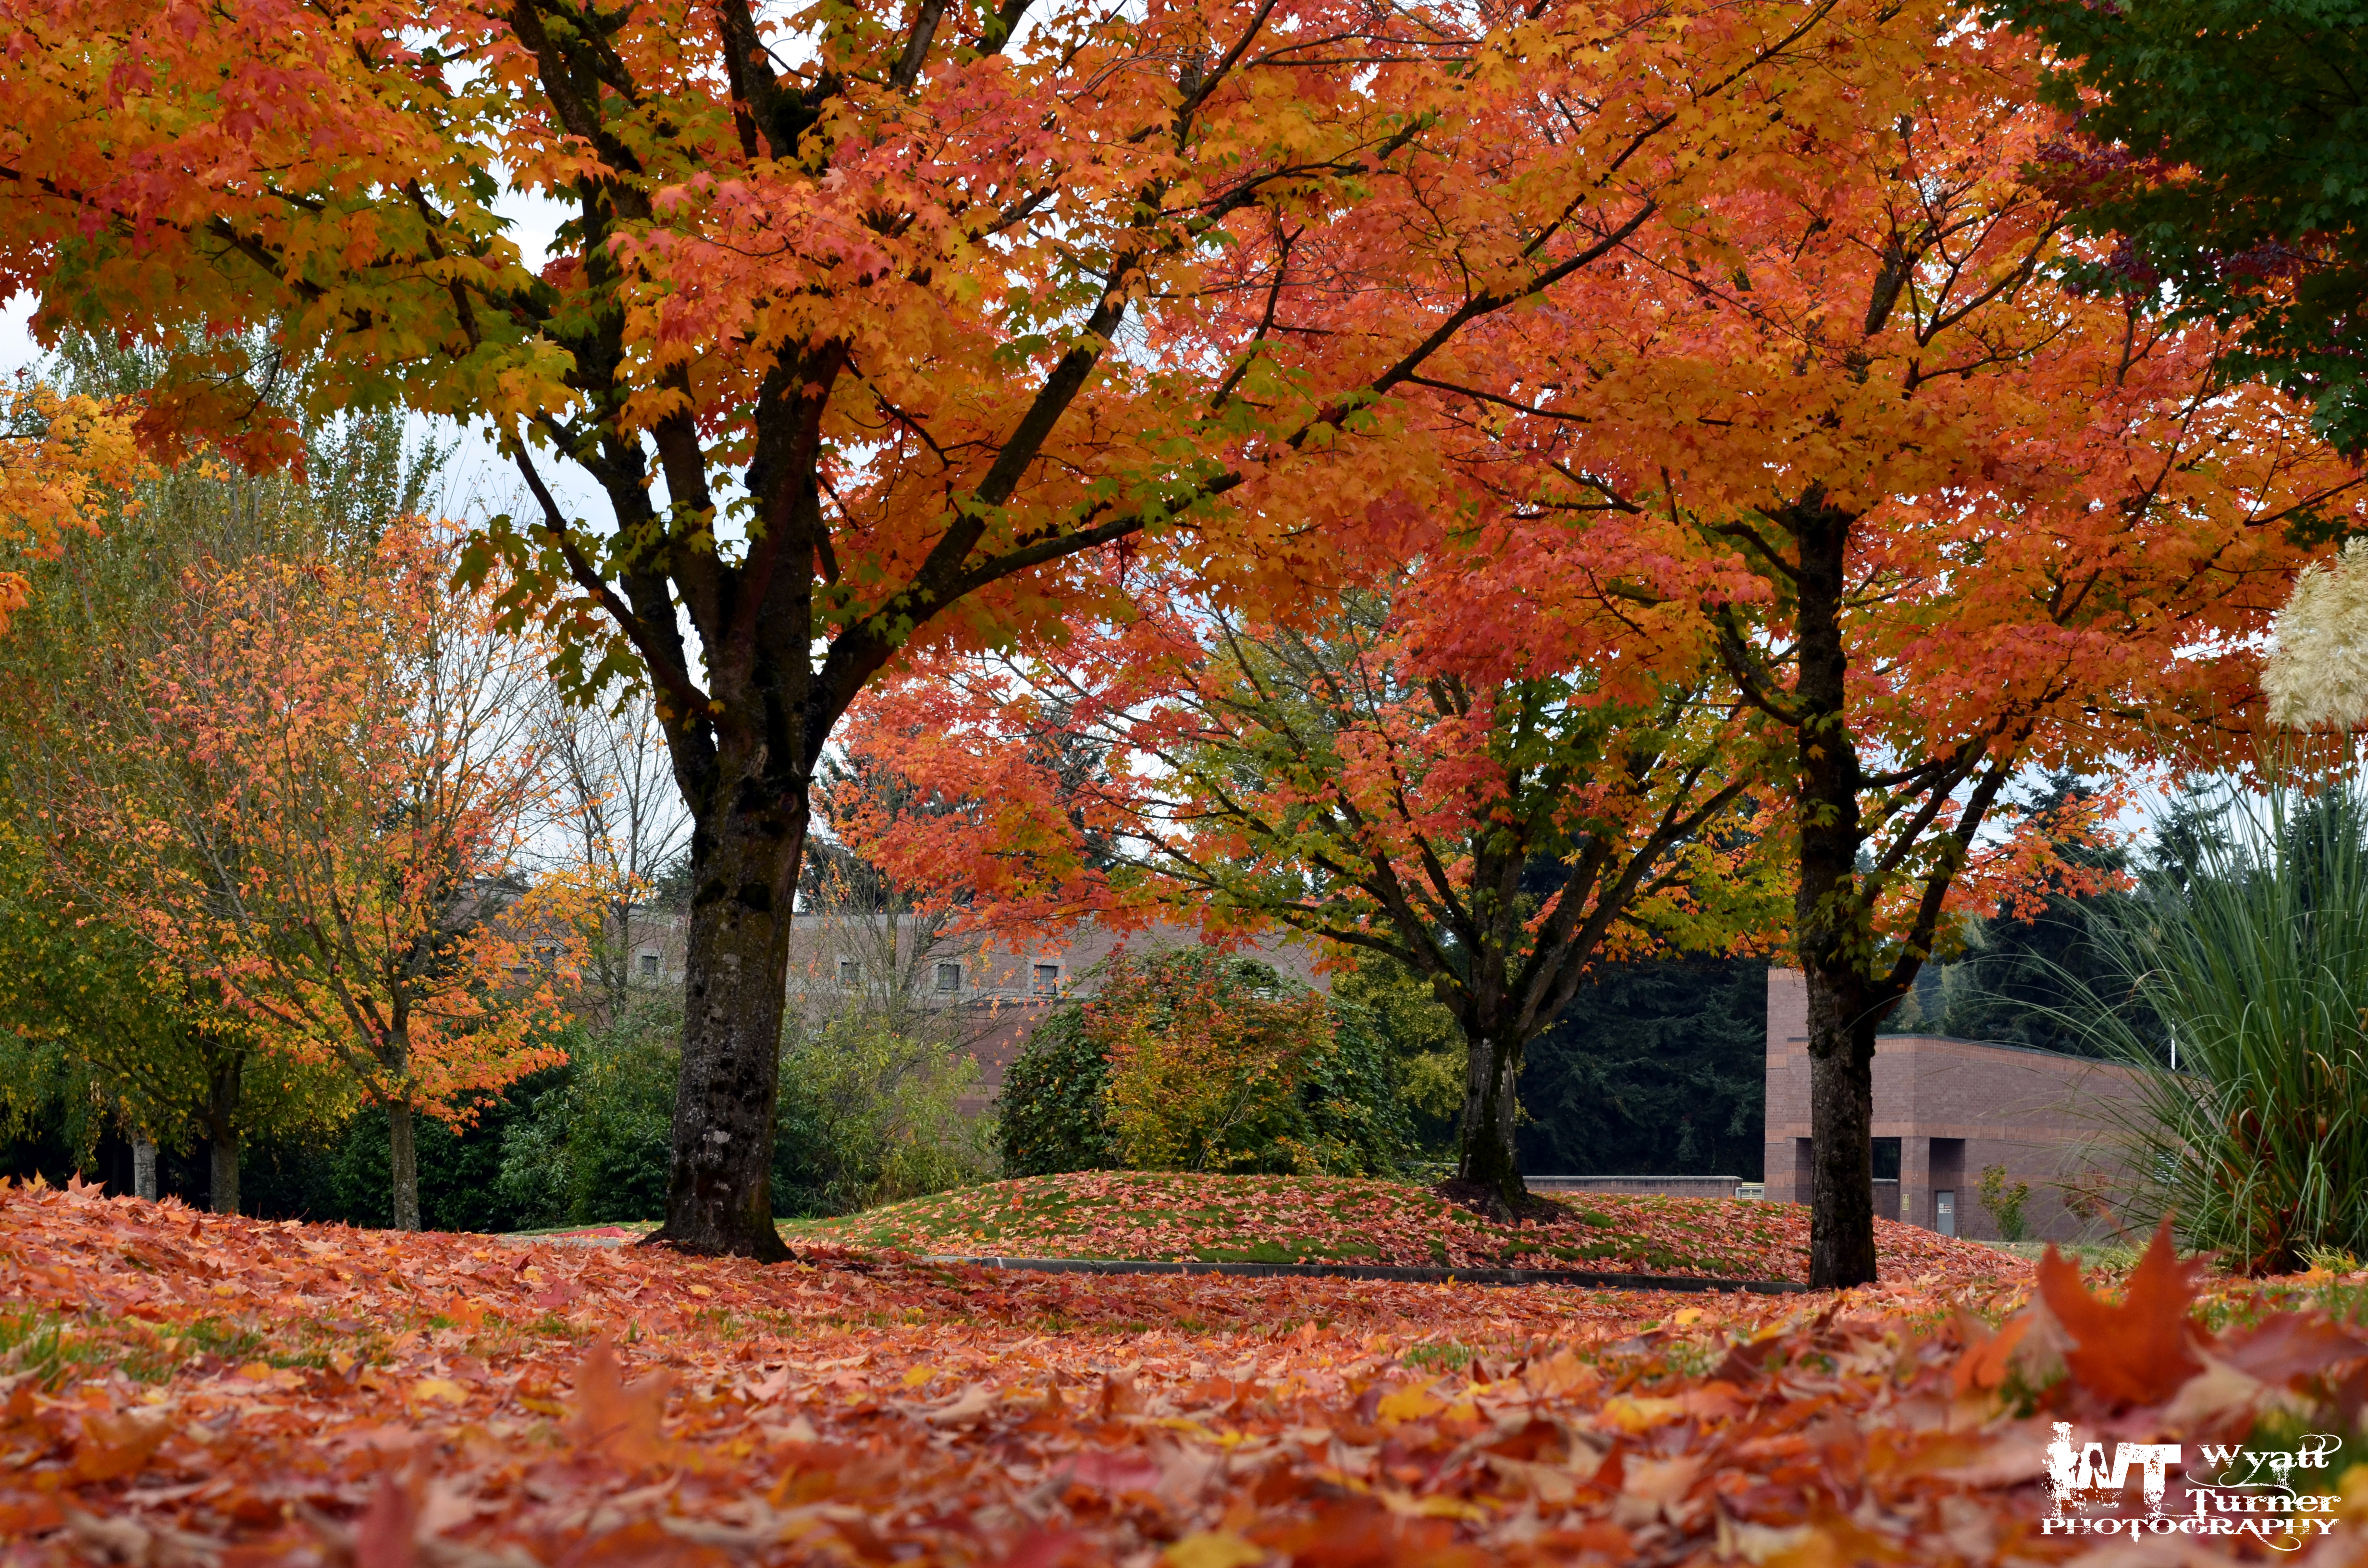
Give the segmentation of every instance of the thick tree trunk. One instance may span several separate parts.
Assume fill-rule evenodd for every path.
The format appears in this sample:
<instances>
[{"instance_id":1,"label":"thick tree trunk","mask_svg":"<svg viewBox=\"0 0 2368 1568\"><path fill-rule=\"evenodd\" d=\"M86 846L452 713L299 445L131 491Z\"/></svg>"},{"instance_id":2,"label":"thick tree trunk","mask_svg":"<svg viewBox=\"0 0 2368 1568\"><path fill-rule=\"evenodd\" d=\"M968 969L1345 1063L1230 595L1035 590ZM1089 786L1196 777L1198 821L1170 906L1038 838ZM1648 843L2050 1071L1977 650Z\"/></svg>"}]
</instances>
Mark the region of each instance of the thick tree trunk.
<instances>
[{"instance_id":1,"label":"thick tree trunk","mask_svg":"<svg viewBox=\"0 0 2368 1568\"><path fill-rule=\"evenodd\" d=\"M240 1213L239 1150L235 1119L242 1095L242 1060L235 1054L227 1054L214 1068L209 1088L207 1124L211 1160L210 1207L216 1214L233 1215Z\"/></svg>"},{"instance_id":2,"label":"thick tree trunk","mask_svg":"<svg viewBox=\"0 0 2368 1568\"><path fill-rule=\"evenodd\" d=\"M1801 712L1795 805L1801 843L1795 939L1809 989L1813 1159L1810 1284L1833 1290L1872 1282L1875 1277L1871 1176L1872 1069L1875 1025L1887 1008L1862 976L1871 939L1856 879L1863 830L1859 796L1863 776L1847 722L1848 653L1843 633L1848 540L1856 517L1810 494L1787 518L1800 552L1797 590L1798 674L1793 699Z\"/></svg>"},{"instance_id":3,"label":"thick tree trunk","mask_svg":"<svg viewBox=\"0 0 2368 1568\"><path fill-rule=\"evenodd\" d=\"M154 1202L158 1197L158 1149L155 1143L142 1136L135 1135L131 1141L134 1196Z\"/></svg>"},{"instance_id":4,"label":"thick tree trunk","mask_svg":"<svg viewBox=\"0 0 2368 1568\"><path fill-rule=\"evenodd\" d=\"M1458 1177L1489 1189L1508 1215L1523 1205L1526 1196L1514 1140L1518 1106L1517 1090L1523 1052L1520 1043L1508 1043L1486 1033L1468 1034L1467 1087L1462 1116Z\"/></svg>"},{"instance_id":5,"label":"thick tree trunk","mask_svg":"<svg viewBox=\"0 0 2368 1568\"><path fill-rule=\"evenodd\" d=\"M775 1227L769 1187L789 951L795 889L808 817L803 792L761 790L752 785L698 822L692 838L692 903L686 954L684 1040L674 1115L666 1221L650 1241L692 1252L781 1260L791 1256Z\"/></svg>"},{"instance_id":6,"label":"thick tree trunk","mask_svg":"<svg viewBox=\"0 0 2368 1568\"><path fill-rule=\"evenodd\" d=\"M416 1232L422 1229L416 1145L415 1110L406 1103L394 1103L388 1106L393 1224L399 1231Z\"/></svg>"},{"instance_id":7,"label":"thick tree trunk","mask_svg":"<svg viewBox=\"0 0 2368 1568\"><path fill-rule=\"evenodd\" d=\"M1854 977L1807 971L1812 1147L1810 1283L1825 1289L1872 1283L1876 1277L1872 1182L1872 1063L1879 1010L1870 1008Z\"/></svg>"}]
</instances>

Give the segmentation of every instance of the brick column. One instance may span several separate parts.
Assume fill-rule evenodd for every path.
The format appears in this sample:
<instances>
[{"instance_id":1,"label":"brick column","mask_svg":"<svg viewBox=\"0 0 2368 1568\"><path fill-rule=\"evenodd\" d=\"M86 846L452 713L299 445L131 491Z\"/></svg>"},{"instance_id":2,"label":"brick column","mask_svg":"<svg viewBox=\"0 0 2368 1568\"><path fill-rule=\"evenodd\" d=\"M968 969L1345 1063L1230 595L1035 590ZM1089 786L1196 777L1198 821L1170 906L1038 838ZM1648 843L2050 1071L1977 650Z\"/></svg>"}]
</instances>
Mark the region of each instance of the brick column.
<instances>
[{"instance_id":1,"label":"brick column","mask_svg":"<svg viewBox=\"0 0 2368 1568\"><path fill-rule=\"evenodd\" d=\"M1930 1166L1932 1139L1928 1136L1905 1136L1902 1141L1901 1200L1900 1221L1930 1229L1934 1224L1930 1196L1933 1189Z\"/></svg>"}]
</instances>

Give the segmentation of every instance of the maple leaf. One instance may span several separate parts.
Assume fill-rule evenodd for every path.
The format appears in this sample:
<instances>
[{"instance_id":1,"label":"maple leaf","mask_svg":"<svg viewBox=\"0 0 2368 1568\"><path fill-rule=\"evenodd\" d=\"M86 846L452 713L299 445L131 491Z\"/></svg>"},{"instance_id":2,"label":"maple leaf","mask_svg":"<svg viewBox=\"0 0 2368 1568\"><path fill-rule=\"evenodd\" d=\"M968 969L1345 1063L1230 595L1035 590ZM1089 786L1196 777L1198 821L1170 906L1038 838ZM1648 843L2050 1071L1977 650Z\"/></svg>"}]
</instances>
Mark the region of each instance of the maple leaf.
<instances>
[{"instance_id":1,"label":"maple leaf","mask_svg":"<svg viewBox=\"0 0 2368 1568\"><path fill-rule=\"evenodd\" d=\"M110 1481L131 1475L144 1467L169 1433L169 1422L161 1415L149 1416L93 1415L85 1418L74 1455L74 1473L84 1481Z\"/></svg>"},{"instance_id":2,"label":"maple leaf","mask_svg":"<svg viewBox=\"0 0 2368 1568\"><path fill-rule=\"evenodd\" d=\"M415 1568L421 1509L416 1486L399 1481L392 1471L382 1471L360 1518L356 1522L351 1547L355 1568Z\"/></svg>"},{"instance_id":3,"label":"maple leaf","mask_svg":"<svg viewBox=\"0 0 2368 1568\"><path fill-rule=\"evenodd\" d=\"M623 1467L638 1469L668 1462L675 1457L674 1446L665 1437L661 1426L665 1395L672 1376L664 1369L631 1385L624 1384L611 1341L605 1335L596 1339L578 1369L576 1380L577 1410L569 1430L581 1448L603 1453Z\"/></svg>"},{"instance_id":4,"label":"maple leaf","mask_svg":"<svg viewBox=\"0 0 2368 1568\"><path fill-rule=\"evenodd\" d=\"M2187 1318L2198 1278L2208 1267L2207 1258L2177 1259L2166 1220L2127 1279L2123 1301L2116 1306L2089 1291L2077 1264L2064 1259L2051 1243L2037 1267L2038 1286L2046 1308L2074 1342L2064 1358L2072 1379L2083 1388L2108 1400L2141 1405L2160 1404L2203 1368L2195 1352L2196 1335Z\"/></svg>"}]
</instances>

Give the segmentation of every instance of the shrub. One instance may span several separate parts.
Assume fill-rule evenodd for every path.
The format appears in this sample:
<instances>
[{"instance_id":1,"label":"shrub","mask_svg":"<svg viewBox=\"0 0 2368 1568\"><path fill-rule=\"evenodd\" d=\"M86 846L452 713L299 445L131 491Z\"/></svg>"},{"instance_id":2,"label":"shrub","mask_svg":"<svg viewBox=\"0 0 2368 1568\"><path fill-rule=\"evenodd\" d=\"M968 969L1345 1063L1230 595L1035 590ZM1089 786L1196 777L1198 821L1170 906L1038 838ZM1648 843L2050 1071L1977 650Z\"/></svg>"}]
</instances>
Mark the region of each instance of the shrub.
<instances>
[{"instance_id":1,"label":"shrub","mask_svg":"<svg viewBox=\"0 0 2368 1568\"><path fill-rule=\"evenodd\" d=\"M835 1213L984 1179L994 1166L981 1133L954 1104L975 1074L974 1064L939 1045L908 1038L861 1014L849 1014L809 1029L792 1017L783 1051L772 1178L774 1210L782 1218ZM498 1185L513 1205L538 1225L581 1224L661 1219L665 1211L681 1018L679 996L643 997L608 1028L574 1041L566 1081L542 1094L506 1137Z\"/></svg>"},{"instance_id":2,"label":"shrub","mask_svg":"<svg viewBox=\"0 0 2368 1568\"><path fill-rule=\"evenodd\" d=\"M1187 949L1138 960L1121 955L1100 968L1091 1000L1057 1007L1037 1029L1006 1077L998 1120L1006 1168L1014 1175L1110 1167L1383 1175L1399 1169L1412 1153L1412 1136L1371 1010L1329 1002L1258 961Z\"/></svg>"},{"instance_id":3,"label":"shrub","mask_svg":"<svg viewBox=\"0 0 2368 1568\"><path fill-rule=\"evenodd\" d=\"M2027 1233L2023 1209L2031 1193L2028 1182L2016 1182L2010 1187L2006 1181L2007 1172L2003 1165L1993 1164L1981 1169L1977 1187L1977 1199L1982 1208L1989 1214L2002 1239L2009 1242L2020 1242Z\"/></svg>"},{"instance_id":4,"label":"shrub","mask_svg":"<svg viewBox=\"0 0 2368 1568\"><path fill-rule=\"evenodd\" d=\"M2142 1073L2142 1110L2124 1119L2120 1140L2132 1181L2123 1193L2123 1222L2147 1228L2168 1214L2187 1245L2221 1252L2249 1273L2292 1270L2314 1250L2362 1253L2368 1240L2368 1062L2362 1054L2362 1021L2368 1005L2368 801L2347 782L2308 797L2283 785L2255 796L2226 788L2196 799L2181 850L2146 876L2140 897L2105 904L2094 919L2116 979L2105 995L2088 994L2079 1011L2093 1038ZM2177 1072L2153 1036L2159 1026L2177 1050Z\"/></svg>"},{"instance_id":5,"label":"shrub","mask_svg":"<svg viewBox=\"0 0 2368 1568\"><path fill-rule=\"evenodd\" d=\"M859 1010L834 1016L816 1028L803 1027L793 1017L785 1054L772 1180L775 1212L797 1217L836 1214L986 1180L995 1174L995 1160L984 1129L959 1110L958 1097L976 1082L976 1062L943 1043L897 1031L877 1015Z\"/></svg>"},{"instance_id":6,"label":"shrub","mask_svg":"<svg viewBox=\"0 0 2368 1568\"><path fill-rule=\"evenodd\" d=\"M1019 1056L1007 1068L996 1108L996 1134L1003 1170L1009 1176L1040 1176L1083 1170L1123 1168L1104 1117L1108 1063L1100 1047L1088 1037L1083 1004L1070 999L1053 1006L1029 1037Z\"/></svg>"}]
</instances>

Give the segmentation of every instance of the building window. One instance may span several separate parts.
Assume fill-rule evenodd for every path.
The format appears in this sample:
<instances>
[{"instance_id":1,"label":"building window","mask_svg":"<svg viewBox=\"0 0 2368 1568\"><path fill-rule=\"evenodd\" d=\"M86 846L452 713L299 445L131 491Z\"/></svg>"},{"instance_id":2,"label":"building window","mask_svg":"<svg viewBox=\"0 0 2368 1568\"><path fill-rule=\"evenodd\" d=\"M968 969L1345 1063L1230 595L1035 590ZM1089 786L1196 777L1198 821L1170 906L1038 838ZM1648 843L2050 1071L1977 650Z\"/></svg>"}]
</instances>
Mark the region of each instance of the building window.
<instances>
[{"instance_id":1,"label":"building window","mask_svg":"<svg viewBox=\"0 0 2368 1568\"><path fill-rule=\"evenodd\" d=\"M640 975L645 980L656 980L660 973L660 956L653 952L644 952L639 956Z\"/></svg>"},{"instance_id":2,"label":"building window","mask_svg":"<svg viewBox=\"0 0 2368 1568\"><path fill-rule=\"evenodd\" d=\"M849 959L841 959L838 963L838 983L845 987L860 986L861 980L861 972L860 961Z\"/></svg>"},{"instance_id":3,"label":"building window","mask_svg":"<svg viewBox=\"0 0 2368 1568\"><path fill-rule=\"evenodd\" d=\"M1057 994L1059 988L1059 968L1057 964L1048 963L1034 964L1031 988L1034 994L1044 995Z\"/></svg>"},{"instance_id":4,"label":"building window","mask_svg":"<svg viewBox=\"0 0 2368 1568\"><path fill-rule=\"evenodd\" d=\"M1898 1138L1879 1138L1872 1139L1872 1174L1874 1180L1899 1180L1902 1174L1902 1140Z\"/></svg>"},{"instance_id":5,"label":"building window","mask_svg":"<svg viewBox=\"0 0 2368 1568\"><path fill-rule=\"evenodd\" d=\"M957 992L960 986L961 966L955 962L941 962L936 965L936 991L940 994L951 994Z\"/></svg>"}]
</instances>

